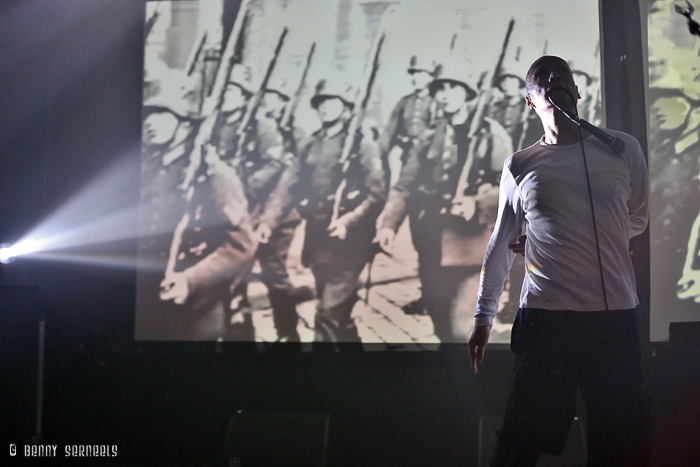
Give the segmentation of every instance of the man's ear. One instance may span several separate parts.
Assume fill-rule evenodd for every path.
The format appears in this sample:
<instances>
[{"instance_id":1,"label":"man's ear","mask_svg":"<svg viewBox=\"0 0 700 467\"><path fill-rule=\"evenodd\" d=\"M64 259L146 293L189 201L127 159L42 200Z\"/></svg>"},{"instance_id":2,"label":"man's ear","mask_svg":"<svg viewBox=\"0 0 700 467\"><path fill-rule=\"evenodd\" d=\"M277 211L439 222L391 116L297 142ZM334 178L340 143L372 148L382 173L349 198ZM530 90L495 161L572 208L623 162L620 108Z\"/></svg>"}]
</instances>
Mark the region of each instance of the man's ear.
<instances>
[{"instance_id":1,"label":"man's ear","mask_svg":"<svg viewBox=\"0 0 700 467\"><path fill-rule=\"evenodd\" d=\"M525 96L525 98L527 106L529 109L534 110L535 106L531 100L529 94Z\"/></svg>"},{"instance_id":2,"label":"man's ear","mask_svg":"<svg viewBox=\"0 0 700 467\"><path fill-rule=\"evenodd\" d=\"M581 99L581 97L579 89L577 85L574 87L576 87L576 91L577 93L578 99Z\"/></svg>"}]
</instances>

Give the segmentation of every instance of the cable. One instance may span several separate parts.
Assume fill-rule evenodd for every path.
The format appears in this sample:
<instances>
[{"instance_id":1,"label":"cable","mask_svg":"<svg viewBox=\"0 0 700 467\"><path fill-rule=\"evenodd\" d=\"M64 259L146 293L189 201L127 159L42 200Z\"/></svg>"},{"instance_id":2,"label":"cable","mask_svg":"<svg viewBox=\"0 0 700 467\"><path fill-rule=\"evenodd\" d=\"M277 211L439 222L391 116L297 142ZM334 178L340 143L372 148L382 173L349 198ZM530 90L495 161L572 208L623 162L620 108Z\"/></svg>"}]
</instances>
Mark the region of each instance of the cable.
<instances>
[{"instance_id":1,"label":"cable","mask_svg":"<svg viewBox=\"0 0 700 467\"><path fill-rule=\"evenodd\" d=\"M583 159L589 197L593 226L599 269L604 301L606 311L609 311L603 267L598 233L591 186L586 154L583 141L581 127L578 126L579 138Z\"/></svg>"},{"instance_id":2,"label":"cable","mask_svg":"<svg viewBox=\"0 0 700 467\"><path fill-rule=\"evenodd\" d=\"M595 242L599 268L603 297L606 311L609 311L602 261L597 225L592 192L586 154L583 139L580 120L574 119L566 112L559 107L552 99L549 95L548 99L553 106L577 124L578 131L585 172L592 218ZM567 90L564 90L575 103L576 101Z\"/></svg>"}]
</instances>

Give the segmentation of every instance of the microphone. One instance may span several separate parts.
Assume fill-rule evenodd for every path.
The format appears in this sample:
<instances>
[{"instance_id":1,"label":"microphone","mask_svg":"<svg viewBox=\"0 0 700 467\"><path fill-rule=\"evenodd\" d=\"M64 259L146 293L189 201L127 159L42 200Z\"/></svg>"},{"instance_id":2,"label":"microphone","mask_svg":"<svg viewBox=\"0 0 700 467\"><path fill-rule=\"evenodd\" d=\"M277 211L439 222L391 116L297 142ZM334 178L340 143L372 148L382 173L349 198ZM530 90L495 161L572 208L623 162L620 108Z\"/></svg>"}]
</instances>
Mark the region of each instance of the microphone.
<instances>
[{"instance_id":1,"label":"microphone","mask_svg":"<svg viewBox=\"0 0 700 467\"><path fill-rule=\"evenodd\" d=\"M587 121L561 108L552 100L551 96L547 96L551 104L557 109L569 118L573 122L593 135L607 146L613 151L618 153L623 151L625 148L625 144L624 140L609 133L599 128Z\"/></svg>"}]
</instances>

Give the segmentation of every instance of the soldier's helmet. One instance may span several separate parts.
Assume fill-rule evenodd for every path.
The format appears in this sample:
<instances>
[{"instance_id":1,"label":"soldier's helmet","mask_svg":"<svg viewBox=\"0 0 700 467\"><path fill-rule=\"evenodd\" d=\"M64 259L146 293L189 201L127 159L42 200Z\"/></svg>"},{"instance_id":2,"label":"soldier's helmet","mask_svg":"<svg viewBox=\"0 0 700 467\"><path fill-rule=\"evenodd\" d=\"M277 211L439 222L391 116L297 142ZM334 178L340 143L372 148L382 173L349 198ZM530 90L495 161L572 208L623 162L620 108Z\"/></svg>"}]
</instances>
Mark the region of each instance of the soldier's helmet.
<instances>
[{"instance_id":1,"label":"soldier's helmet","mask_svg":"<svg viewBox=\"0 0 700 467\"><path fill-rule=\"evenodd\" d=\"M594 78L586 72L578 69L572 70L572 74L576 83L585 86L590 86L593 82Z\"/></svg>"},{"instance_id":2,"label":"soldier's helmet","mask_svg":"<svg viewBox=\"0 0 700 467\"><path fill-rule=\"evenodd\" d=\"M196 119L200 117L200 99L196 81L180 70L170 69L161 69L157 75L151 76L144 83L144 96L143 109L146 114L166 111L172 113L180 118L191 119Z\"/></svg>"},{"instance_id":3,"label":"soldier's helmet","mask_svg":"<svg viewBox=\"0 0 700 467\"><path fill-rule=\"evenodd\" d=\"M510 73L501 73L496 79L494 83L496 87L498 87L502 91L506 91L503 87L503 83L508 79L512 79L516 80L520 89L524 89L526 85L525 80L521 77L517 75Z\"/></svg>"},{"instance_id":4,"label":"soldier's helmet","mask_svg":"<svg viewBox=\"0 0 700 467\"><path fill-rule=\"evenodd\" d=\"M333 79L320 79L316 86L314 95L311 99L310 104L316 110L322 101L331 98L339 98L351 109L353 108L357 90L355 86L340 78Z\"/></svg>"},{"instance_id":5,"label":"soldier's helmet","mask_svg":"<svg viewBox=\"0 0 700 467\"><path fill-rule=\"evenodd\" d=\"M525 80L519 76L512 73L502 73L498 75L494 81L494 85L504 93L508 90L506 89L507 85L505 84L507 80L513 80L517 83L518 89L525 89Z\"/></svg>"},{"instance_id":6,"label":"soldier's helmet","mask_svg":"<svg viewBox=\"0 0 700 467\"><path fill-rule=\"evenodd\" d=\"M249 67L242 64L237 63L232 66L231 72L229 76L228 84L238 86L243 92L246 96L250 96L253 94L251 82L251 72Z\"/></svg>"},{"instance_id":7,"label":"soldier's helmet","mask_svg":"<svg viewBox=\"0 0 700 467\"><path fill-rule=\"evenodd\" d=\"M477 93L469 83L473 74L470 63L461 61L454 61L443 66L440 75L433 80L429 86L430 95L434 98L441 84L448 83L456 84L461 86L467 91L466 100L468 101L473 99L476 97Z\"/></svg>"},{"instance_id":8,"label":"soldier's helmet","mask_svg":"<svg viewBox=\"0 0 700 467\"><path fill-rule=\"evenodd\" d=\"M410 74L420 71L423 71L428 73L435 78L441 74L442 70L442 65L434 60L429 60L413 55L410 60L409 65L407 72Z\"/></svg>"},{"instance_id":9,"label":"soldier's helmet","mask_svg":"<svg viewBox=\"0 0 700 467\"><path fill-rule=\"evenodd\" d=\"M278 95L282 99L289 102L292 92L293 92L290 88L290 83L285 77L281 77L277 78L274 75L268 82L265 91L267 93L273 93Z\"/></svg>"}]
</instances>

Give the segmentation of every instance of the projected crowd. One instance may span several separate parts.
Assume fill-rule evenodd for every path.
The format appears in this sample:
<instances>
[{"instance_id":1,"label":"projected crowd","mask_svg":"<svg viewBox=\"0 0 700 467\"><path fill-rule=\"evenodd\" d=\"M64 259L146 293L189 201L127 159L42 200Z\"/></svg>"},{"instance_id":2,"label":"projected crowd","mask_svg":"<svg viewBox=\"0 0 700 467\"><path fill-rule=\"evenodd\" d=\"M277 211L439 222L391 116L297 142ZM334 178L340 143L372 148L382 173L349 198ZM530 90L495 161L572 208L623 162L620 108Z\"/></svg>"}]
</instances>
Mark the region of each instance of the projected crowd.
<instances>
[{"instance_id":1,"label":"projected crowd","mask_svg":"<svg viewBox=\"0 0 700 467\"><path fill-rule=\"evenodd\" d=\"M521 49L513 39L514 19L495 40L497 52L483 71L453 54L455 36L446 54L411 53L394 74L397 83L413 90L393 103L389 117L383 123L376 108L383 95L376 77L386 62L386 41L393 31L379 24L363 52L362 73L352 74L319 61L317 49L324 44L313 41L297 54L299 66L292 74L279 59L293 32L281 27L256 70L246 62L245 43L256 20L255 2L243 2L231 25L223 21L222 41L208 49L205 35L196 35L176 67L149 60L148 47L165 47L172 23L160 26L163 6L147 8L139 258L136 322L136 338L148 340L174 340L465 343L471 333L481 263L496 217L500 175L504 160L514 151L535 143L543 133L538 119L525 105L525 82L506 65ZM580 114L592 121L600 121L599 77L577 68L575 75L581 93ZM523 267L515 265L495 323L507 328L516 314ZM299 122L302 108L316 119ZM179 10L165 2L171 17Z\"/></svg>"}]
</instances>

